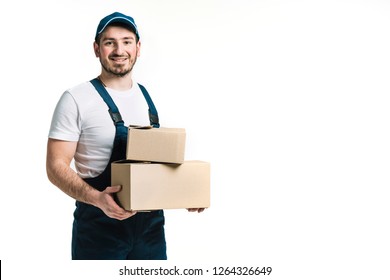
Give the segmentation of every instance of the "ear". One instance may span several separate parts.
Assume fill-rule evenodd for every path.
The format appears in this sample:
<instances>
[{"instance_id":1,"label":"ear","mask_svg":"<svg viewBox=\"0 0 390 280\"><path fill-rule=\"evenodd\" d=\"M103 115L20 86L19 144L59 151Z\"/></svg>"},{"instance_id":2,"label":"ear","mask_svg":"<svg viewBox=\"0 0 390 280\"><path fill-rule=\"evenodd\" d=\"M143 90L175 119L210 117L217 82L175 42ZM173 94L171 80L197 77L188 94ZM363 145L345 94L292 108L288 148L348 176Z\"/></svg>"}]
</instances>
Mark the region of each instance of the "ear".
<instances>
[{"instance_id":1,"label":"ear","mask_svg":"<svg viewBox=\"0 0 390 280\"><path fill-rule=\"evenodd\" d=\"M137 57L140 57L141 43L141 41L138 41L137 44Z\"/></svg>"},{"instance_id":2,"label":"ear","mask_svg":"<svg viewBox=\"0 0 390 280\"><path fill-rule=\"evenodd\" d=\"M99 45L95 42L93 44L94 52L96 57L100 57Z\"/></svg>"}]
</instances>

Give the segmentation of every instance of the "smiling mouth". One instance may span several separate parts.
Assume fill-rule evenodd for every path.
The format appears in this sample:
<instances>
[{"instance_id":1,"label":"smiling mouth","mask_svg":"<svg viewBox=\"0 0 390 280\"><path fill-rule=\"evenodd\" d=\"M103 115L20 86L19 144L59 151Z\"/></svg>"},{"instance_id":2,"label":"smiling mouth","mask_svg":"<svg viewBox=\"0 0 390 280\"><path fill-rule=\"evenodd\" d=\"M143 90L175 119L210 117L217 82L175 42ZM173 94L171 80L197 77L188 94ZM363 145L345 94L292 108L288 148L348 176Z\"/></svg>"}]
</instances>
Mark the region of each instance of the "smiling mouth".
<instances>
[{"instance_id":1,"label":"smiling mouth","mask_svg":"<svg viewBox=\"0 0 390 280\"><path fill-rule=\"evenodd\" d=\"M111 57L110 59L115 62L117 63L121 63L126 61L127 59L127 57Z\"/></svg>"}]
</instances>

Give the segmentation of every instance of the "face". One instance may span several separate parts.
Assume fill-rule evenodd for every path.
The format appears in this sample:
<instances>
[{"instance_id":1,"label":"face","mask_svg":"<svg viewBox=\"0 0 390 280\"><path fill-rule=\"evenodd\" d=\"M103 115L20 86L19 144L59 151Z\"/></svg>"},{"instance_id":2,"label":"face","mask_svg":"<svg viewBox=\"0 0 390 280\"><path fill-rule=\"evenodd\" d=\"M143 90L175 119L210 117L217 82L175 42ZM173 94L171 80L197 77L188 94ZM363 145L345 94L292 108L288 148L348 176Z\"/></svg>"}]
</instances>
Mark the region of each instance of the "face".
<instances>
[{"instance_id":1,"label":"face","mask_svg":"<svg viewBox=\"0 0 390 280\"><path fill-rule=\"evenodd\" d=\"M105 29L105 31L101 34L99 44L94 41L94 49L96 57L98 57L100 61L104 71L115 76L122 77L130 73L132 70L136 61L140 54L140 42L136 40L136 35L131 31L122 27L110 26Z\"/></svg>"}]
</instances>

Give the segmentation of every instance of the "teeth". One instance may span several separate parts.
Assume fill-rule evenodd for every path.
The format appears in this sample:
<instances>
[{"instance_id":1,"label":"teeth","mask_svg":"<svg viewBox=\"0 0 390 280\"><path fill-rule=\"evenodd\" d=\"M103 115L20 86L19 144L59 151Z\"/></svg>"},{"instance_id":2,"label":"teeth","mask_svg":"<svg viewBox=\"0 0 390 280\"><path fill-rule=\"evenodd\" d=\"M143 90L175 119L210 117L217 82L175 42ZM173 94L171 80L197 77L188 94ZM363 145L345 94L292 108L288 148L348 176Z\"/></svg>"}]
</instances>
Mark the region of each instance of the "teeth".
<instances>
[{"instance_id":1,"label":"teeth","mask_svg":"<svg viewBox=\"0 0 390 280\"><path fill-rule=\"evenodd\" d=\"M126 58L112 58L110 59L116 62L122 62L126 60Z\"/></svg>"},{"instance_id":2,"label":"teeth","mask_svg":"<svg viewBox=\"0 0 390 280\"><path fill-rule=\"evenodd\" d=\"M113 62L121 63L125 61L126 60L116 60Z\"/></svg>"}]
</instances>

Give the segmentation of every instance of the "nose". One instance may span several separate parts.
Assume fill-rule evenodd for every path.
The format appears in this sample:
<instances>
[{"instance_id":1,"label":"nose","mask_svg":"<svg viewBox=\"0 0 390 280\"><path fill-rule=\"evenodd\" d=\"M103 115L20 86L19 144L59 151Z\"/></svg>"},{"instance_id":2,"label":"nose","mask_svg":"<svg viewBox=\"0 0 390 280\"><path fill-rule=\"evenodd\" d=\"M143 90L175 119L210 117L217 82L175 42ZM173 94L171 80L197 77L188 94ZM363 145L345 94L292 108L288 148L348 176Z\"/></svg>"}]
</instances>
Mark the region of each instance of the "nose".
<instances>
[{"instance_id":1,"label":"nose","mask_svg":"<svg viewBox=\"0 0 390 280\"><path fill-rule=\"evenodd\" d=\"M114 49L114 53L118 55L119 55L123 54L124 50L124 46L121 44L116 44L115 48Z\"/></svg>"}]
</instances>

